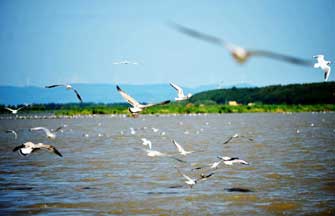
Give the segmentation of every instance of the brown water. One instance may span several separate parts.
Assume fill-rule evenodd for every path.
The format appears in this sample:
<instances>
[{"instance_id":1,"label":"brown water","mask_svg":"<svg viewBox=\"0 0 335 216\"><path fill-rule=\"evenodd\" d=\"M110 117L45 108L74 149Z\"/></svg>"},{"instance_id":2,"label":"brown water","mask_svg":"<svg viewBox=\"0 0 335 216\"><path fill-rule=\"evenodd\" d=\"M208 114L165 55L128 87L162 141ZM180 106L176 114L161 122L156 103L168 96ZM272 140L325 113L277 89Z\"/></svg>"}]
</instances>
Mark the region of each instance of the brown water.
<instances>
[{"instance_id":1,"label":"brown water","mask_svg":"<svg viewBox=\"0 0 335 216\"><path fill-rule=\"evenodd\" d=\"M16 129L19 134L16 141L11 134L0 132L0 215L12 214L69 215L102 215L115 214L132 215L136 214L147 215L266 215L334 215L335 209L335 113L294 113L292 114L233 114L190 116L185 115L169 116L142 116L136 119L113 116L84 117L73 119L40 119L24 120L18 119L0 120L1 130ZM217 155L237 156L249 162L249 166L238 165L230 166L222 164L212 177L197 184L191 190L175 169L175 165L189 176L197 177L200 173L191 171L192 167L217 161ZM177 156L189 162L185 165L170 158L151 158L138 148L143 148L141 137L152 140L153 149L172 154L177 152L170 139L175 139L187 150L200 151L186 156ZM28 141L49 143L57 147L64 157L62 158L44 151L37 152L27 157L22 157L11 151L15 146ZM55 140L47 140L42 132L28 132L29 127L44 126L50 128L55 128L63 124L68 124L63 133L58 133ZM234 139L229 144L223 145L223 140L236 133L252 138L253 142L244 137ZM248 189L252 192L229 192L233 188ZM130 133L130 126L136 130L135 136ZM159 132L153 132L152 127L158 128ZM160 132L165 132L163 137Z\"/></svg>"}]
</instances>

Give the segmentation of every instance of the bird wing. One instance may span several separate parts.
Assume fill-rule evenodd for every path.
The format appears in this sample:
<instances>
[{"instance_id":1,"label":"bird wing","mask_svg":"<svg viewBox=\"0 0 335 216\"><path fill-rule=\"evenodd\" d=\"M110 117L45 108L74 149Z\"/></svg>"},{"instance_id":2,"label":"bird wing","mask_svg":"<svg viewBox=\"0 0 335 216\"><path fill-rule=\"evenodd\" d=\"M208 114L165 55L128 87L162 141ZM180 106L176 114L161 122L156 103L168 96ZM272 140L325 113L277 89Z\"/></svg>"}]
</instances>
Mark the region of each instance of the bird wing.
<instances>
[{"instance_id":1,"label":"bird wing","mask_svg":"<svg viewBox=\"0 0 335 216\"><path fill-rule=\"evenodd\" d=\"M309 60L299 58L273 52L269 51L261 50L252 50L247 52L251 55L258 56L262 56L272 58L278 60L285 61L294 64L305 66L309 66L313 67L315 63Z\"/></svg>"},{"instance_id":2,"label":"bird wing","mask_svg":"<svg viewBox=\"0 0 335 216\"><path fill-rule=\"evenodd\" d=\"M16 110L14 110L8 107L3 108L6 109L12 112Z\"/></svg>"},{"instance_id":3,"label":"bird wing","mask_svg":"<svg viewBox=\"0 0 335 216\"><path fill-rule=\"evenodd\" d=\"M16 140L17 138L17 133L13 130L6 130L6 133L13 133L15 137Z\"/></svg>"},{"instance_id":4,"label":"bird wing","mask_svg":"<svg viewBox=\"0 0 335 216\"><path fill-rule=\"evenodd\" d=\"M194 181L195 180L190 178L190 177L183 173L176 167L177 171L186 179L190 181Z\"/></svg>"},{"instance_id":5,"label":"bird wing","mask_svg":"<svg viewBox=\"0 0 335 216\"><path fill-rule=\"evenodd\" d=\"M213 172L211 173L210 173L206 175L200 176L201 177L196 180L197 181L204 181L208 179L210 177L216 173Z\"/></svg>"},{"instance_id":6,"label":"bird wing","mask_svg":"<svg viewBox=\"0 0 335 216\"><path fill-rule=\"evenodd\" d=\"M45 86L45 88L52 88L62 86L66 86L63 84L57 84L55 85Z\"/></svg>"},{"instance_id":7,"label":"bird wing","mask_svg":"<svg viewBox=\"0 0 335 216\"><path fill-rule=\"evenodd\" d=\"M18 111L24 108L26 106L21 106L23 107L20 107L16 110Z\"/></svg>"},{"instance_id":8,"label":"bird wing","mask_svg":"<svg viewBox=\"0 0 335 216\"><path fill-rule=\"evenodd\" d=\"M29 129L32 131L41 130L42 130L47 134L51 133L50 130L44 127L36 127L34 128Z\"/></svg>"},{"instance_id":9,"label":"bird wing","mask_svg":"<svg viewBox=\"0 0 335 216\"><path fill-rule=\"evenodd\" d=\"M63 128L65 127L63 126L61 126L57 128L53 131L57 132Z\"/></svg>"},{"instance_id":10,"label":"bird wing","mask_svg":"<svg viewBox=\"0 0 335 216\"><path fill-rule=\"evenodd\" d=\"M82 104L83 101L80 95L76 89L73 89L77 97Z\"/></svg>"},{"instance_id":11,"label":"bird wing","mask_svg":"<svg viewBox=\"0 0 335 216\"><path fill-rule=\"evenodd\" d=\"M63 157L62 155L54 146L46 144L40 143L36 145L36 148L47 149L45 150L51 151L61 157Z\"/></svg>"},{"instance_id":12,"label":"bird wing","mask_svg":"<svg viewBox=\"0 0 335 216\"><path fill-rule=\"evenodd\" d=\"M22 145L16 146L12 151L14 152L24 147L25 147L23 143Z\"/></svg>"},{"instance_id":13,"label":"bird wing","mask_svg":"<svg viewBox=\"0 0 335 216\"><path fill-rule=\"evenodd\" d=\"M170 85L177 91L179 97L184 97L183 89L177 85L171 82L170 81Z\"/></svg>"},{"instance_id":14,"label":"bird wing","mask_svg":"<svg viewBox=\"0 0 335 216\"><path fill-rule=\"evenodd\" d=\"M117 86L117 90L126 101L134 107L138 107L142 105L141 104L129 95L126 93L117 85L116 88Z\"/></svg>"},{"instance_id":15,"label":"bird wing","mask_svg":"<svg viewBox=\"0 0 335 216\"><path fill-rule=\"evenodd\" d=\"M230 142L233 138L232 136L228 138L223 144L226 144Z\"/></svg>"},{"instance_id":16,"label":"bird wing","mask_svg":"<svg viewBox=\"0 0 335 216\"><path fill-rule=\"evenodd\" d=\"M173 144L177 147L178 152L183 153L181 152L185 152L185 151L181 145L179 144L174 140L172 140Z\"/></svg>"},{"instance_id":17,"label":"bird wing","mask_svg":"<svg viewBox=\"0 0 335 216\"><path fill-rule=\"evenodd\" d=\"M217 37L202 33L196 30L180 25L181 24L172 23L172 25L171 26L178 31L189 36L212 43L217 45L221 45L226 46L226 42L223 40Z\"/></svg>"},{"instance_id":18,"label":"bird wing","mask_svg":"<svg viewBox=\"0 0 335 216\"><path fill-rule=\"evenodd\" d=\"M140 105L144 108L145 108L158 105L162 105L170 103L170 100L168 100L161 102L152 104Z\"/></svg>"},{"instance_id":19,"label":"bird wing","mask_svg":"<svg viewBox=\"0 0 335 216\"><path fill-rule=\"evenodd\" d=\"M331 70L330 66L326 68L324 73L324 77L325 81L327 81L329 77Z\"/></svg>"}]
</instances>

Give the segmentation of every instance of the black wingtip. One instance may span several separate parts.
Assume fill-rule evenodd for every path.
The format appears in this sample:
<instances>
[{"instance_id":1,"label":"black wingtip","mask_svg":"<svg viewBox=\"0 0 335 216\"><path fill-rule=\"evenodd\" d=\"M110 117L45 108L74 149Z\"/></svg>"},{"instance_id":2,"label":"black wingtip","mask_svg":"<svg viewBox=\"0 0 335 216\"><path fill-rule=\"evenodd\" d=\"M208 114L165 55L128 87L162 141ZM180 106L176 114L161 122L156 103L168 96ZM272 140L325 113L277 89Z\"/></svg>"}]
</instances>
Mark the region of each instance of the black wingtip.
<instances>
[{"instance_id":1,"label":"black wingtip","mask_svg":"<svg viewBox=\"0 0 335 216\"><path fill-rule=\"evenodd\" d=\"M167 101L164 101L161 103L162 105L167 104L171 102L170 100L165 100Z\"/></svg>"},{"instance_id":2,"label":"black wingtip","mask_svg":"<svg viewBox=\"0 0 335 216\"><path fill-rule=\"evenodd\" d=\"M63 156L55 147L54 149L54 153L61 157L63 157Z\"/></svg>"},{"instance_id":3,"label":"black wingtip","mask_svg":"<svg viewBox=\"0 0 335 216\"><path fill-rule=\"evenodd\" d=\"M15 152L19 150L19 149L23 147L23 145L18 145L20 146L17 146L11 151Z\"/></svg>"},{"instance_id":4,"label":"black wingtip","mask_svg":"<svg viewBox=\"0 0 335 216\"><path fill-rule=\"evenodd\" d=\"M118 91L122 91L122 90L117 84L116 87Z\"/></svg>"}]
</instances>

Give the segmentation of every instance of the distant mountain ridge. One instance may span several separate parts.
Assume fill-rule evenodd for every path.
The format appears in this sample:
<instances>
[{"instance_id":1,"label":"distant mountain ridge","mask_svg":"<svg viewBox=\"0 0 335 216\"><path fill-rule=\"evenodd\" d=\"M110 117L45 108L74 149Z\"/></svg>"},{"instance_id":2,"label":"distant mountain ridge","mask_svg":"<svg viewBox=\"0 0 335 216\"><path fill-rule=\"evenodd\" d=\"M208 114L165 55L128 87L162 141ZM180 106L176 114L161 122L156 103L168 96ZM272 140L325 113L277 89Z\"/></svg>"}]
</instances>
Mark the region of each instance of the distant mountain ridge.
<instances>
[{"instance_id":1,"label":"distant mountain ridge","mask_svg":"<svg viewBox=\"0 0 335 216\"><path fill-rule=\"evenodd\" d=\"M40 104L55 103L76 103L78 101L73 91L68 91L64 88L60 87L52 89L47 89L42 87L30 86L23 87L9 86L0 86L0 104L10 105L38 103ZM140 102L156 102L169 99L173 101L176 96L176 91L167 83L165 84L145 84L141 85L133 84L119 84L120 87ZM84 102L103 103L113 103L124 102L124 101L116 90L116 84L71 84L74 88L78 90L82 97ZM205 85L192 88L183 88L185 93L190 93L194 94L200 92L218 88L218 85L215 84L211 85ZM237 84L236 87L240 87L253 86L248 84Z\"/></svg>"}]
</instances>

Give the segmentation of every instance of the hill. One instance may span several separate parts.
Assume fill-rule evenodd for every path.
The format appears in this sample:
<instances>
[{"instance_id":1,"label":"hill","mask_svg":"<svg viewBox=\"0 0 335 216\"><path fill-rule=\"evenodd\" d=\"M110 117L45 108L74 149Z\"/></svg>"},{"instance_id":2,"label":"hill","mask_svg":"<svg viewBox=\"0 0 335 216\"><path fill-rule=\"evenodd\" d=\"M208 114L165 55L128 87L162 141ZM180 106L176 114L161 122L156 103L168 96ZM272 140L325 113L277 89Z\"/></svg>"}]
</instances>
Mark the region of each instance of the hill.
<instances>
[{"instance_id":1,"label":"hill","mask_svg":"<svg viewBox=\"0 0 335 216\"><path fill-rule=\"evenodd\" d=\"M224 89L212 90L199 93L194 95L189 101L192 103L200 103L209 104L207 103L225 104L229 101L235 101L241 104L255 103L264 104L331 104L335 104L335 82L323 82L321 83L300 84L280 85L276 85L264 87L244 88L238 88L234 87L229 89Z\"/></svg>"}]
</instances>

